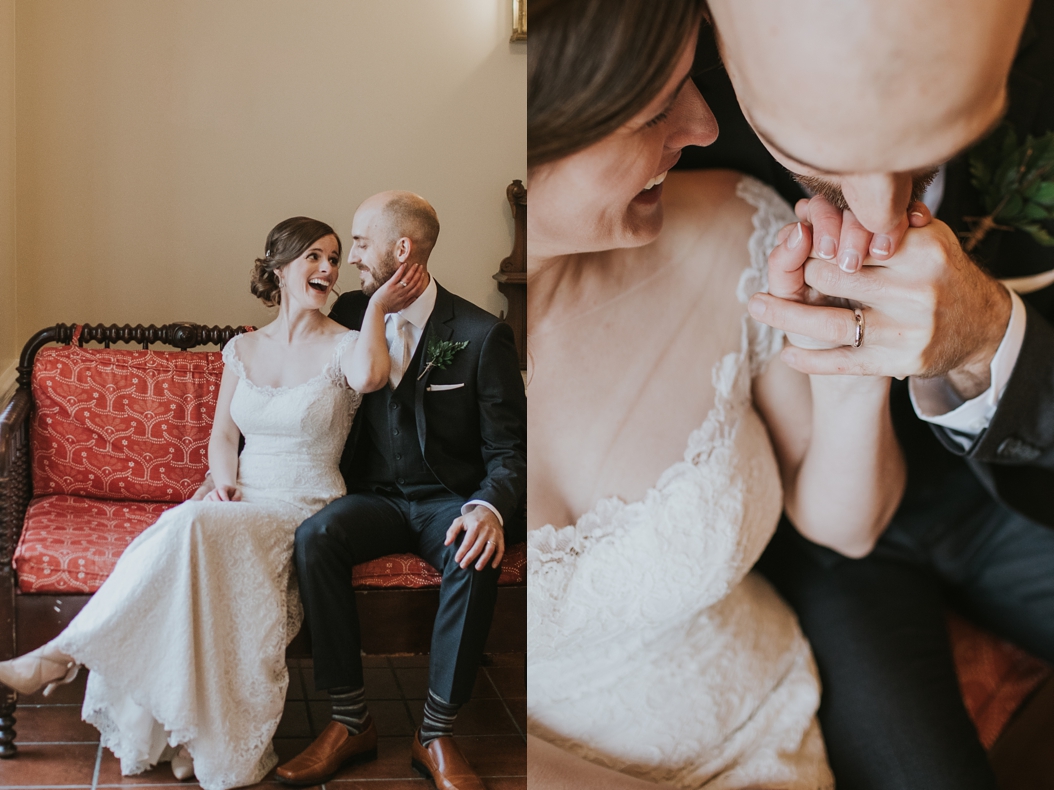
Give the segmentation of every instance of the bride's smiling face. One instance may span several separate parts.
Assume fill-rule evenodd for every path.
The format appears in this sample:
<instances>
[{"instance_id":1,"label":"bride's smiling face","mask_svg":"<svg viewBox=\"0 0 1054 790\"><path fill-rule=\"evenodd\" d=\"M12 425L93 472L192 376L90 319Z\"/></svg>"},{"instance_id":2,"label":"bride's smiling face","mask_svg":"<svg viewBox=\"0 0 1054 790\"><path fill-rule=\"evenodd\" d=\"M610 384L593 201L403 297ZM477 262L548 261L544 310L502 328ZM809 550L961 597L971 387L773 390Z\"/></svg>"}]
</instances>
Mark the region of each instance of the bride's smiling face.
<instances>
[{"instance_id":1,"label":"bride's smiling face","mask_svg":"<svg viewBox=\"0 0 1054 790\"><path fill-rule=\"evenodd\" d=\"M279 272L283 285L282 294L283 304L295 305L307 309L319 309L323 308L332 289L338 278L340 261L340 246L335 236L327 235L315 241L298 257L281 268Z\"/></svg>"},{"instance_id":2,"label":"bride's smiling face","mask_svg":"<svg viewBox=\"0 0 1054 790\"><path fill-rule=\"evenodd\" d=\"M689 76L696 44L695 35L688 41L668 82L645 108L616 131L579 152L534 169L529 175L528 250L532 258L640 246L655 240L663 225L662 180L680 157L681 149L689 145L709 145L717 138L717 121Z\"/></svg>"}]
</instances>

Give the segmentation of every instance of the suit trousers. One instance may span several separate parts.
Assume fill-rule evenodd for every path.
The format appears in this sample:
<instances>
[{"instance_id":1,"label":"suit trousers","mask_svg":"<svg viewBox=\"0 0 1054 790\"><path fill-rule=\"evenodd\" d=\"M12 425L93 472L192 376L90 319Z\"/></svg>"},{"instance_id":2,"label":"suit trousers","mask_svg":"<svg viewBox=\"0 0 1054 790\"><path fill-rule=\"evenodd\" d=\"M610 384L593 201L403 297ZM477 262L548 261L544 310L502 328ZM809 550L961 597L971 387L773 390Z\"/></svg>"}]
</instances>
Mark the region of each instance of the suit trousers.
<instances>
[{"instance_id":1,"label":"suit trousers","mask_svg":"<svg viewBox=\"0 0 1054 790\"><path fill-rule=\"evenodd\" d=\"M445 492L411 501L401 494L353 493L334 501L302 524L296 531L294 556L305 617L311 632L315 686L320 689L364 686L360 631L352 583L352 566L389 554L409 552L417 554L442 573L440 600L431 643L429 687L441 700L460 705L469 700L493 616L500 569L461 568L454 558L464 536L463 531L449 547L444 545L447 530L460 514L464 498Z\"/></svg>"},{"instance_id":2,"label":"suit trousers","mask_svg":"<svg viewBox=\"0 0 1054 790\"><path fill-rule=\"evenodd\" d=\"M973 497L946 501L945 514L955 511L955 519L942 520L940 509L898 517L868 557L853 561L810 543L784 521L758 566L796 611L816 657L823 686L819 719L839 790L996 790L995 778L961 698L946 626L947 608L954 608L977 624L1050 662L1054 659L1054 533L993 501L972 481Z\"/></svg>"}]
</instances>

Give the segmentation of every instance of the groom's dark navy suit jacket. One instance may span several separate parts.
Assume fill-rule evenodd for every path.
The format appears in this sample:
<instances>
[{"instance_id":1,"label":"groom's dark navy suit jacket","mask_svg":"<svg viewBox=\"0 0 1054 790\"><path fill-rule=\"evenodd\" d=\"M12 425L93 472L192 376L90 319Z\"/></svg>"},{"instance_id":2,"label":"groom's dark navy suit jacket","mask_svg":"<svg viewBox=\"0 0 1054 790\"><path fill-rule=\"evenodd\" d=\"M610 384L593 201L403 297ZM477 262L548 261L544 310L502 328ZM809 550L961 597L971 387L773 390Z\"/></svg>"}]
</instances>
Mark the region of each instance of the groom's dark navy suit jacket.
<instances>
[{"instance_id":1,"label":"groom's dark navy suit jacket","mask_svg":"<svg viewBox=\"0 0 1054 790\"><path fill-rule=\"evenodd\" d=\"M909 486L898 517L919 509L940 508L971 499L963 496L980 481L989 492L1012 509L1047 526L1054 526L1054 417L1054 285L1023 297L1027 307L1027 329L1019 358L990 425L966 451L942 429L919 420L910 404L906 382L894 382L892 399L895 426L909 463ZM805 194L782 166L770 156L743 117L709 29L703 29L695 63L694 79L718 120L721 134L709 148L686 148L678 168L721 167L745 172L775 187L792 205ZM1038 136L1054 129L1054 1L1035 0L1009 78L1010 103L1007 115L1022 142L1026 134ZM997 278L1020 277L1054 269L1054 247L1043 247L1023 231L994 231L972 255ZM966 218L985 214L970 179L965 152L948 163L943 197L937 217L959 233L970 229Z\"/></svg>"},{"instance_id":2,"label":"groom's dark navy suit jacket","mask_svg":"<svg viewBox=\"0 0 1054 790\"><path fill-rule=\"evenodd\" d=\"M414 382L417 438L429 469L446 489L467 500L484 500L501 512L508 544L525 540L527 463L526 398L511 328L496 317L438 285L435 305L419 344L415 359L425 353L430 339L467 343L446 369L432 368ZM378 456L372 452L372 437L362 424L371 410L364 408L358 412L340 465L349 493L371 489L377 477L369 462ZM329 316L350 329L359 329L369 300L361 291L342 294L334 304ZM449 389L429 389L445 385L464 385Z\"/></svg>"}]
</instances>

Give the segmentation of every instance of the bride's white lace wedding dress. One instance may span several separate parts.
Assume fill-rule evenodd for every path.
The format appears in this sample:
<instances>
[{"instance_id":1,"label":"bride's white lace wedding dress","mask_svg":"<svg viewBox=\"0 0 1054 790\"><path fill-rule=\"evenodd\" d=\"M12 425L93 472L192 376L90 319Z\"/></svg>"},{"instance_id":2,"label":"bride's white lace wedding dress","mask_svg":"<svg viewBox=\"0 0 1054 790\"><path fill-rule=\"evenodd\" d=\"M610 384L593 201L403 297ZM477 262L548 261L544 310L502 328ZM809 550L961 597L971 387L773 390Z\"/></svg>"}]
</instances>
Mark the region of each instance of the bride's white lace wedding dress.
<instances>
[{"instance_id":1,"label":"bride's white lace wedding dress","mask_svg":"<svg viewBox=\"0 0 1054 790\"><path fill-rule=\"evenodd\" d=\"M749 572L776 528L783 496L778 469L766 428L751 403L751 379L782 346L782 335L744 315L740 350L721 359L714 369L715 404L703 424L689 436L683 460L670 467L639 502L603 499L571 526L546 526L528 533L528 731L583 758L641 778L682 788L774 788L804 790L834 787L815 715L820 691L815 664L794 615L763 578ZM759 182L744 177L736 193L757 208L749 248L751 264L739 281L739 301L766 287L767 255L780 228L795 218L781 198Z\"/></svg>"},{"instance_id":2,"label":"bride's white lace wedding dress","mask_svg":"<svg viewBox=\"0 0 1054 790\"><path fill-rule=\"evenodd\" d=\"M166 747L186 743L194 760L197 779L205 790L216 790L258 782L278 762L270 742L282 714L288 679L284 649L300 627L302 615L291 563L294 530L303 520L346 491L337 465L361 396L349 387L340 369L341 354L359 334L353 330L340 338L331 361L313 379L291 388L268 388L251 383L237 355L237 336L223 350L224 361L238 376L230 413L246 440L237 471L242 502L186 502L168 511L128 546L109 578L56 641L57 647L91 669L82 716L100 730L102 743L120 757L123 774L139 773L158 761Z\"/></svg>"}]
</instances>

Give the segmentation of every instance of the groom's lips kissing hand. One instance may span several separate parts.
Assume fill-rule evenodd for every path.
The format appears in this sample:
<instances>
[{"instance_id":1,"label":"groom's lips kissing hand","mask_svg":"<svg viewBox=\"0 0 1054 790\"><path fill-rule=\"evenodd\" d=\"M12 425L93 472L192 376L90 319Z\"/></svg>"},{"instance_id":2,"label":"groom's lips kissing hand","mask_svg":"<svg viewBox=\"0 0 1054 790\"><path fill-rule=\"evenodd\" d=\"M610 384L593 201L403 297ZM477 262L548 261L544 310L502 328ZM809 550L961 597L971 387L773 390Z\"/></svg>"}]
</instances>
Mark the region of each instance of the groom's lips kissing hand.
<instances>
[{"instance_id":1,"label":"groom's lips kissing hand","mask_svg":"<svg viewBox=\"0 0 1054 790\"><path fill-rule=\"evenodd\" d=\"M681 156L681 152L679 149L668 161L662 164L658 173L650 179L643 189L635 197L633 202L641 204L652 204L656 203L660 200L662 193L662 185L668 173L679 160Z\"/></svg>"}]
</instances>

